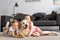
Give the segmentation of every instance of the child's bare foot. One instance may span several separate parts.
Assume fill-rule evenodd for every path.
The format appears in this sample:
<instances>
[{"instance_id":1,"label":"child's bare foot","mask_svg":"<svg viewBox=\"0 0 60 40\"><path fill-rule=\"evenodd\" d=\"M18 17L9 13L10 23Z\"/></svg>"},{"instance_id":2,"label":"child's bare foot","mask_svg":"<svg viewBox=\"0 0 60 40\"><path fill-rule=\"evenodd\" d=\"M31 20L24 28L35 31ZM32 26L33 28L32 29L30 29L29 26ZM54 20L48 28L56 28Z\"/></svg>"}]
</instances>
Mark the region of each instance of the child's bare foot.
<instances>
[{"instance_id":1,"label":"child's bare foot","mask_svg":"<svg viewBox=\"0 0 60 40\"><path fill-rule=\"evenodd\" d=\"M52 35L57 36L57 32L50 32L49 36L54 36Z\"/></svg>"},{"instance_id":2,"label":"child's bare foot","mask_svg":"<svg viewBox=\"0 0 60 40\"><path fill-rule=\"evenodd\" d=\"M36 32L32 34L34 38L35 37L39 37L41 35L37 32Z\"/></svg>"},{"instance_id":3,"label":"child's bare foot","mask_svg":"<svg viewBox=\"0 0 60 40\"><path fill-rule=\"evenodd\" d=\"M8 34L8 30L4 30L3 32L5 36L6 35Z\"/></svg>"},{"instance_id":4,"label":"child's bare foot","mask_svg":"<svg viewBox=\"0 0 60 40\"><path fill-rule=\"evenodd\" d=\"M26 37L30 37L30 35L26 35Z\"/></svg>"}]
</instances>

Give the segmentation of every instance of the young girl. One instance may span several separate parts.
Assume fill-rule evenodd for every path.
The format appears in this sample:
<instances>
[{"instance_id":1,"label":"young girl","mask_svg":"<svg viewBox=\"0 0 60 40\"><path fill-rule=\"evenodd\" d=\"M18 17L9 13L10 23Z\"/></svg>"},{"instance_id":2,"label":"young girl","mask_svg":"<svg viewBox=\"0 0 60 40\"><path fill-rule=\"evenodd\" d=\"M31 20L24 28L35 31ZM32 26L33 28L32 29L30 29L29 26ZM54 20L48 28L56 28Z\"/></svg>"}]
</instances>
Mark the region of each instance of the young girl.
<instances>
[{"instance_id":1,"label":"young girl","mask_svg":"<svg viewBox=\"0 0 60 40\"><path fill-rule=\"evenodd\" d=\"M8 34L6 35L13 37L18 37L18 21L17 20L13 20L10 28L8 28L10 29L6 31L5 29L5 33L8 32Z\"/></svg>"},{"instance_id":2,"label":"young girl","mask_svg":"<svg viewBox=\"0 0 60 40\"><path fill-rule=\"evenodd\" d=\"M4 35L6 35L8 31L8 29L11 25L11 22L15 19L13 19L15 15L16 17L16 14L12 14L11 16L12 18L8 21L7 21L3 31L4 33Z\"/></svg>"},{"instance_id":3,"label":"young girl","mask_svg":"<svg viewBox=\"0 0 60 40\"><path fill-rule=\"evenodd\" d=\"M25 21L26 19L29 24L29 29L30 31L28 35L29 36L33 35L34 36L38 36L46 34L50 34L50 32L48 31L43 31L39 28L33 25L33 21L32 23L31 19L29 15L25 15Z\"/></svg>"}]
</instances>

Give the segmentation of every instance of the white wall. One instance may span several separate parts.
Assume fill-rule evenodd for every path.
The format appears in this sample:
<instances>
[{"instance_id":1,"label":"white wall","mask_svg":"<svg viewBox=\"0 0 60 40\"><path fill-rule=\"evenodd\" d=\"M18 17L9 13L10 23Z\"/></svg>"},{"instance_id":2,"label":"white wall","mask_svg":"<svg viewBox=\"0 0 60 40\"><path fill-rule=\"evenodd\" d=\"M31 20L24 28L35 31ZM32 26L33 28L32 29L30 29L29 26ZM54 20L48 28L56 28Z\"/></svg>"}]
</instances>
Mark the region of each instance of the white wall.
<instances>
[{"instance_id":1,"label":"white wall","mask_svg":"<svg viewBox=\"0 0 60 40\"><path fill-rule=\"evenodd\" d=\"M17 0L0 0L0 15L10 15L13 11L13 6L16 1Z\"/></svg>"},{"instance_id":2,"label":"white wall","mask_svg":"<svg viewBox=\"0 0 60 40\"><path fill-rule=\"evenodd\" d=\"M33 13L40 12L44 12L48 14L50 14L53 9L53 0L42 0L39 2L25 2L25 0L0 0L0 14L3 15L11 15L13 12L13 7L15 2L17 2L19 6L20 7L16 7L15 10L16 14L18 12L23 13L27 13L32 15Z\"/></svg>"},{"instance_id":3,"label":"white wall","mask_svg":"<svg viewBox=\"0 0 60 40\"><path fill-rule=\"evenodd\" d=\"M60 5L53 5L53 0L42 0L39 2L25 2L25 0L0 0L0 15L11 15L13 12L13 8L16 1L18 3L18 7L15 7L15 12L18 13L27 13L31 15L34 13L39 12L45 12L46 14L50 14L52 10L54 10L58 12L59 14L60 12Z\"/></svg>"},{"instance_id":4,"label":"white wall","mask_svg":"<svg viewBox=\"0 0 60 40\"><path fill-rule=\"evenodd\" d=\"M29 13L30 14L31 13L32 14L38 12L44 12L48 14L51 13L51 12L53 8L53 0L42 0L39 2L24 2L24 0L20 1L18 0L19 7L17 9L16 7L16 12Z\"/></svg>"}]
</instances>

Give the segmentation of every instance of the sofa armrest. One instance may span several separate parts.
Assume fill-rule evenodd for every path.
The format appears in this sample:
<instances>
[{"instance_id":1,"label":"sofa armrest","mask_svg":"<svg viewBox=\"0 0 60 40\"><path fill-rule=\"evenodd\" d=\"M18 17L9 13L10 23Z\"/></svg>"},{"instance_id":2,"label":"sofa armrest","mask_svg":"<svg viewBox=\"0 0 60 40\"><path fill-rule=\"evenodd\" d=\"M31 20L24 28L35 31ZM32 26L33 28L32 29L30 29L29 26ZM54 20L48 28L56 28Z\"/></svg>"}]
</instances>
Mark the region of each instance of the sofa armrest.
<instances>
[{"instance_id":1,"label":"sofa armrest","mask_svg":"<svg viewBox=\"0 0 60 40\"><path fill-rule=\"evenodd\" d=\"M56 21L58 26L59 24L60 26L60 14L57 14Z\"/></svg>"}]
</instances>

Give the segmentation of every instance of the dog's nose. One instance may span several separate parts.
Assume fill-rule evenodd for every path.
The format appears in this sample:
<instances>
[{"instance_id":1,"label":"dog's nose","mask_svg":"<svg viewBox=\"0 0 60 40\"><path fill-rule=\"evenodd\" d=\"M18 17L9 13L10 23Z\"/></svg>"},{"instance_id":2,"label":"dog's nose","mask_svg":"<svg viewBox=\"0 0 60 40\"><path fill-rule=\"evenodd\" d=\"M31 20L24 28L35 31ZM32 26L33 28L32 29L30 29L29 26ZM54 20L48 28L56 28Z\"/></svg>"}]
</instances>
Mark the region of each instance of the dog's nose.
<instances>
[{"instance_id":1,"label":"dog's nose","mask_svg":"<svg viewBox=\"0 0 60 40\"><path fill-rule=\"evenodd\" d=\"M27 27L27 23L25 26Z\"/></svg>"}]
</instances>

